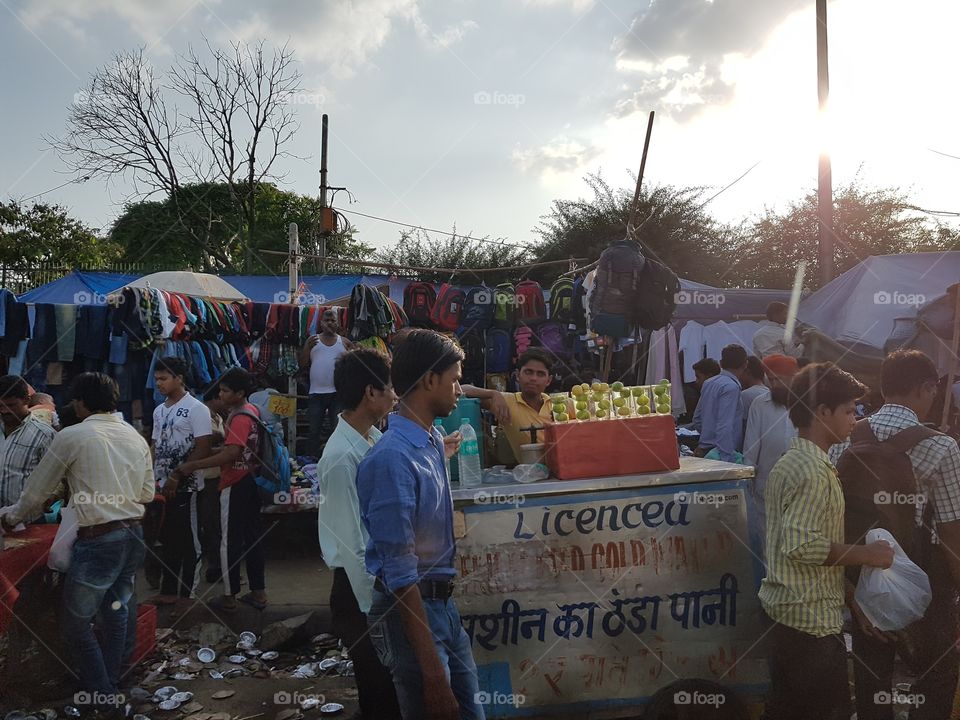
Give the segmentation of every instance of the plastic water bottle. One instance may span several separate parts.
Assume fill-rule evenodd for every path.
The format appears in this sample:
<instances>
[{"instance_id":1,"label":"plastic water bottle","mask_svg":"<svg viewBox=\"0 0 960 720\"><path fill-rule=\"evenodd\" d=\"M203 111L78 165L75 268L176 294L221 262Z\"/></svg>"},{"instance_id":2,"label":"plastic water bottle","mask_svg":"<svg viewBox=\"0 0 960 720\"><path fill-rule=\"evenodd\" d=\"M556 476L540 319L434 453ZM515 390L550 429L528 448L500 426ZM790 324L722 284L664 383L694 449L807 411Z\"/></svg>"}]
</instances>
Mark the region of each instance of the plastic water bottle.
<instances>
[{"instance_id":1,"label":"plastic water bottle","mask_svg":"<svg viewBox=\"0 0 960 720\"><path fill-rule=\"evenodd\" d=\"M482 482L482 474L479 453L479 447L476 432L466 418L459 429L462 435L462 439L458 456L459 479L461 488L468 488L479 487Z\"/></svg>"},{"instance_id":2,"label":"plastic water bottle","mask_svg":"<svg viewBox=\"0 0 960 720\"><path fill-rule=\"evenodd\" d=\"M450 460L444 452L444 460L446 476L448 483L451 481L451 473ZM441 418L435 418L433 424L439 431L442 435L446 435Z\"/></svg>"}]
</instances>

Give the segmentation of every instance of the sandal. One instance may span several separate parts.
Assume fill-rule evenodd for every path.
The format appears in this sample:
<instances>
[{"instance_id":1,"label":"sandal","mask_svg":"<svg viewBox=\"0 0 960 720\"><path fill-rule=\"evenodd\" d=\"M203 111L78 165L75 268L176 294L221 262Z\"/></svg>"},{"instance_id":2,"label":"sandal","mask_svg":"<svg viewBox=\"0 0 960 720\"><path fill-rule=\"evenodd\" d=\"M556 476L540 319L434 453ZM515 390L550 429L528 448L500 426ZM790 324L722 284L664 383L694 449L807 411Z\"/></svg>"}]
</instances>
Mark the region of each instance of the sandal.
<instances>
[{"instance_id":1,"label":"sandal","mask_svg":"<svg viewBox=\"0 0 960 720\"><path fill-rule=\"evenodd\" d=\"M267 601L258 600L252 592L244 595L240 598L240 602L247 604L258 610L264 610L267 606Z\"/></svg>"}]
</instances>

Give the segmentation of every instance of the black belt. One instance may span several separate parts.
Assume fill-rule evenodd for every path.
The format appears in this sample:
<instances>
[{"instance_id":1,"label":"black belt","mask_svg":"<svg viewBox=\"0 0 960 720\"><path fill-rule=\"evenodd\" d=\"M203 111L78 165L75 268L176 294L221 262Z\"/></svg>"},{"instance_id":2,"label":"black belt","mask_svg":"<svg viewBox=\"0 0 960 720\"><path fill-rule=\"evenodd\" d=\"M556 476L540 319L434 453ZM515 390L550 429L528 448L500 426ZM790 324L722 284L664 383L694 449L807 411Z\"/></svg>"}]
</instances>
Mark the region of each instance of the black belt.
<instances>
[{"instance_id":1,"label":"black belt","mask_svg":"<svg viewBox=\"0 0 960 720\"><path fill-rule=\"evenodd\" d=\"M424 579L417 583L422 598L427 599L438 599L445 600L450 598L453 593L453 582L442 580L428 580ZM392 595L380 578L376 578L374 585L375 589L385 594Z\"/></svg>"},{"instance_id":2,"label":"black belt","mask_svg":"<svg viewBox=\"0 0 960 720\"><path fill-rule=\"evenodd\" d=\"M91 526L77 527L77 539L87 539L96 538L118 529L137 527L141 525L141 519L130 519L126 520L117 520Z\"/></svg>"}]
</instances>

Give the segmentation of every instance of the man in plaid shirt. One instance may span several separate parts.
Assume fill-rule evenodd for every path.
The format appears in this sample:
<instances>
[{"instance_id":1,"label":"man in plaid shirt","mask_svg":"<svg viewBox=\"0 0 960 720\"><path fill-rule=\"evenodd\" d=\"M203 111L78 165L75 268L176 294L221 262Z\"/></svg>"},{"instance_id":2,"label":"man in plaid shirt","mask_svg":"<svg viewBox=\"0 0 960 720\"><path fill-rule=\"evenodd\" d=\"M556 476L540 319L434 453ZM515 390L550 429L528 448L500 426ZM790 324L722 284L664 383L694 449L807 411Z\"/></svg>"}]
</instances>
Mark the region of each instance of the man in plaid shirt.
<instances>
[{"instance_id":1,"label":"man in plaid shirt","mask_svg":"<svg viewBox=\"0 0 960 720\"><path fill-rule=\"evenodd\" d=\"M0 440L0 507L12 505L18 501L26 480L48 449L56 433L50 425L41 421L31 413L29 406L30 388L23 378L15 375L0 376L0 418L3 424L3 436Z\"/></svg>"},{"instance_id":2,"label":"man in plaid shirt","mask_svg":"<svg viewBox=\"0 0 960 720\"><path fill-rule=\"evenodd\" d=\"M960 451L955 440L947 435L939 435L919 441L907 454L922 492L918 497L915 523L922 524L926 502L931 502L933 525L930 530L933 549L924 569L929 576L933 597L924 617L909 629L913 668L919 677L910 692L924 700L910 714L910 718L949 718L957 685L960 660L955 645L958 635L956 607L960 577ZM900 431L920 424L929 414L936 394L939 376L936 366L924 353L915 350L894 352L884 360L881 370L881 389L885 404L867 420L878 441L884 441ZM892 720L893 705L875 701L891 691L895 652L908 649L871 626L852 598L847 598L856 622L853 635L858 719L863 720ZM834 463L848 446L849 442L831 447L830 456Z\"/></svg>"}]
</instances>

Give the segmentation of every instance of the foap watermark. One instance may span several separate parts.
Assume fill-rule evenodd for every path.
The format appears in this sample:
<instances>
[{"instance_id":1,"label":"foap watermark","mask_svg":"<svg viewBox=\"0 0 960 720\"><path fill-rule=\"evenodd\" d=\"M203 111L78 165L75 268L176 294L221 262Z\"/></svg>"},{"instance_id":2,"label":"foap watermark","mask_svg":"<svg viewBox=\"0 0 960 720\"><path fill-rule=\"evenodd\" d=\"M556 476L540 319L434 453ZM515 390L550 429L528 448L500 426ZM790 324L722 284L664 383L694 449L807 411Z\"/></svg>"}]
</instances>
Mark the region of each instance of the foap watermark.
<instances>
[{"instance_id":1,"label":"foap watermark","mask_svg":"<svg viewBox=\"0 0 960 720\"><path fill-rule=\"evenodd\" d=\"M887 291L879 291L874 294L873 300L875 305L889 305L909 307L918 307L926 303L926 296L918 293L906 293L898 291L889 292Z\"/></svg>"},{"instance_id":2,"label":"foap watermark","mask_svg":"<svg viewBox=\"0 0 960 720\"><path fill-rule=\"evenodd\" d=\"M299 92L288 95L285 101L287 104L313 106L318 107L325 104L325 96L320 93L313 93Z\"/></svg>"},{"instance_id":3,"label":"foap watermark","mask_svg":"<svg viewBox=\"0 0 960 720\"><path fill-rule=\"evenodd\" d=\"M698 691L679 691L674 693L674 705L680 705L709 706L717 708L725 704L726 698L724 694L720 693L706 693Z\"/></svg>"},{"instance_id":4,"label":"foap watermark","mask_svg":"<svg viewBox=\"0 0 960 720\"><path fill-rule=\"evenodd\" d=\"M884 491L880 491L874 494L874 503L878 505L926 505L926 493L904 493L897 491L892 492Z\"/></svg>"},{"instance_id":5,"label":"foap watermark","mask_svg":"<svg viewBox=\"0 0 960 720\"><path fill-rule=\"evenodd\" d=\"M325 497L323 494L310 492L302 493L282 492L274 493L273 500L273 504L282 506L287 505L305 507L316 507L325 503Z\"/></svg>"},{"instance_id":6,"label":"foap watermark","mask_svg":"<svg viewBox=\"0 0 960 720\"><path fill-rule=\"evenodd\" d=\"M325 295L309 292L296 293L292 294L286 291L282 291L274 294L274 303L279 304L312 305L324 305L327 301Z\"/></svg>"},{"instance_id":7,"label":"foap watermark","mask_svg":"<svg viewBox=\"0 0 960 720\"><path fill-rule=\"evenodd\" d=\"M118 506L126 503L126 496L117 494L110 494L97 491L90 493L81 491L71 496L71 502L76 505L85 505Z\"/></svg>"},{"instance_id":8,"label":"foap watermark","mask_svg":"<svg viewBox=\"0 0 960 720\"><path fill-rule=\"evenodd\" d=\"M488 706L504 706L521 707L525 702L525 696L522 694L508 694L496 691L493 692L481 691L476 693L475 692L474 703Z\"/></svg>"},{"instance_id":9,"label":"foap watermark","mask_svg":"<svg viewBox=\"0 0 960 720\"><path fill-rule=\"evenodd\" d=\"M674 494L674 500L677 504L700 505L710 505L718 507L727 501L734 499L737 495L726 495L718 493L692 492L683 491Z\"/></svg>"},{"instance_id":10,"label":"foap watermark","mask_svg":"<svg viewBox=\"0 0 960 720\"><path fill-rule=\"evenodd\" d=\"M122 295L111 296L106 294L92 291L80 291L74 294L74 304L88 306L92 305L97 306L106 305L112 301L118 304L124 300Z\"/></svg>"},{"instance_id":11,"label":"foap watermark","mask_svg":"<svg viewBox=\"0 0 960 720\"><path fill-rule=\"evenodd\" d=\"M480 490L475 493L473 497L474 502L479 505L510 505L516 507L525 504L525 495L518 493L503 493L498 491Z\"/></svg>"},{"instance_id":12,"label":"foap watermark","mask_svg":"<svg viewBox=\"0 0 960 720\"><path fill-rule=\"evenodd\" d=\"M709 293L697 290L691 291L682 291L674 294L675 305L700 305L718 307L726 302L724 293Z\"/></svg>"},{"instance_id":13,"label":"foap watermark","mask_svg":"<svg viewBox=\"0 0 960 720\"><path fill-rule=\"evenodd\" d=\"M122 694L111 694L98 692L80 691L73 695L73 705L78 706L120 707L125 704L127 698Z\"/></svg>"},{"instance_id":14,"label":"foap watermark","mask_svg":"<svg viewBox=\"0 0 960 720\"><path fill-rule=\"evenodd\" d=\"M307 693L303 693L296 691L279 691L274 694L273 701L275 705L286 706L297 706L305 708L317 707L326 703L324 694Z\"/></svg>"},{"instance_id":15,"label":"foap watermark","mask_svg":"<svg viewBox=\"0 0 960 720\"><path fill-rule=\"evenodd\" d=\"M508 93L497 91L488 91L482 90L474 93L473 100L475 105L486 105L509 106L518 108L526 102L525 95L516 93Z\"/></svg>"},{"instance_id":16,"label":"foap watermark","mask_svg":"<svg viewBox=\"0 0 960 720\"><path fill-rule=\"evenodd\" d=\"M905 693L895 690L892 692L882 691L874 693L874 703L877 705L887 705L896 704L917 707L925 703L925 695L916 693Z\"/></svg>"}]
</instances>

